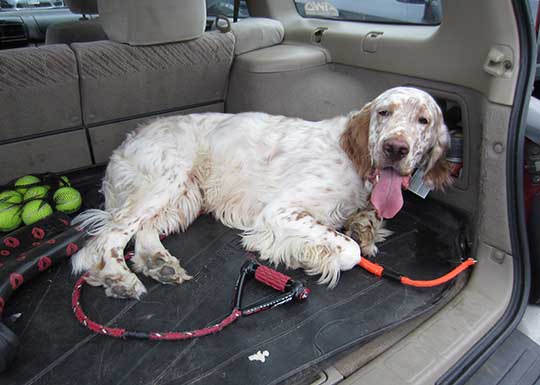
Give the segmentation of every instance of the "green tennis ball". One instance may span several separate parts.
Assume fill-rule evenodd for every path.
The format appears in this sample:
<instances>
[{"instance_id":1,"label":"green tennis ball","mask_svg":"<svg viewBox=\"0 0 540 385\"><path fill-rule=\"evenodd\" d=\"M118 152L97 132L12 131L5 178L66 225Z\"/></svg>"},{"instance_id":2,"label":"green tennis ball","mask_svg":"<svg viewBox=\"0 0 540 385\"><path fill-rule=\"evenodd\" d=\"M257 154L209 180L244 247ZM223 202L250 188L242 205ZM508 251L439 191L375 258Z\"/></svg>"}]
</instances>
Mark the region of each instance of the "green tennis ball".
<instances>
[{"instance_id":1,"label":"green tennis ball","mask_svg":"<svg viewBox=\"0 0 540 385\"><path fill-rule=\"evenodd\" d=\"M48 193L49 187L50 186L36 186L28 189L24 195L24 200L26 201L34 199L41 199L46 197Z\"/></svg>"},{"instance_id":2,"label":"green tennis ball","mask_svg":"<svg viewBox=\"0 0 540 385\"><path fill-rule=\"evenodd\" d=\"M7 203L0 203L0 231L4 232L8 232L14 230L20 226L22 221L21 216L21 209L20 205L16 205Z\"/></svg>"},{"instance_id":3,"label":"green tennis ball","mask_svg":"<svg viewBox=\"0 0 540 385\"><path fill-rule=\"evenodd\" d=\"M53 209L49 204L42 200L34 200L27 203L23 206L22 213L22 219L25 224L29 225L47 217L53 213Z\"/></svg>"},{"instance_id":4,"label":"green tennis ball","mask_svg":"<svg viewBox=\"0 0 540 385\"><path fill-rule=\"evenodd\" d=\"M0 203L19 204L22 202L23 198L21 194L14 190L8 190L0 193Z\"/></svg>"},{"instance_id":5,"label":"green tennis ball","mask_svg":"<svg viewBox=\"0 0 540 385\"><path fill-rule=\"evenodd\" d=\"M15 188L19 193L24 195L28 189L24 186L33 185L34 185L40 182L40 179L32 175L27 175L18 179L14 184Z\"/></svg>"},{"instance_id":6,"label":"green tennis ball","mask_svg":"<svg viewBox=\"0 0 540 385\"><path fill-rule=\"evenodd\" d=\"M71 186L71 184L67 176L60 176L59 186L62 187L66 186L69 187Z\"/></svg>"},{"instance_id":7,"label":"green tennis ball","mask_svg":"<svg viewBox=\"0 0 540 385\"><path fill-rule=\"evenodd\" d=\"M57 190L54 194L53 199L55 201L57 210L66 213L72 213L77 211L81 207L82 203L82 198L80 193L75 189L71 187L62 187Z\"/></svg>"}]
</instances>

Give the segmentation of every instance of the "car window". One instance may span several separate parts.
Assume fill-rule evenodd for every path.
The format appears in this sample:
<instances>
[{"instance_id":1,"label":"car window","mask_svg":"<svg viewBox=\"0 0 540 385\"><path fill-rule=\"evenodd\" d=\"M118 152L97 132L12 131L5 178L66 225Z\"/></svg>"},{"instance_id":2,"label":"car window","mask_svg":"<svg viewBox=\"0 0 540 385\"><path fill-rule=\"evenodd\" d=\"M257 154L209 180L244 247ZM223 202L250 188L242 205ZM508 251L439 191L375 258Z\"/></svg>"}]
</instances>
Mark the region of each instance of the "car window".
<instances>
[{"instance_id":1,"label":"car window","mask_svg":"<svg viewBox=\"0 0 540 385\"><path fill-rule=\"evenodd\" d=\"M61 0L0 0L0 10L15 10L24 9L47 8L64 7L64 2Z\"/></svg>"},{"instance_id":2,"label":"car window","mask_svg":"<svg viewBox=\"0 0 540 385\"><path fill-rule=\"evenodd\" d=\"M352 21L403 24L436 25L440 24L442 16L441 0L379 0L375 1L371 0L295 0L297 10L301 16L306 17L325 18Z\"/></svg>"},{"instance_id":3,"label":"car window","mask_svg":"<svg viewBox=\"0 0 540 385\"><path fill-rule=\"evenodd\" d=\"M207 0L207 16L217 16L221 15L229 17L233 17L234 4L234 0ZM242 18L249 17L249 14L245 0L241 0L239 10L239 17Z\"/></svg>"}]
</instances>

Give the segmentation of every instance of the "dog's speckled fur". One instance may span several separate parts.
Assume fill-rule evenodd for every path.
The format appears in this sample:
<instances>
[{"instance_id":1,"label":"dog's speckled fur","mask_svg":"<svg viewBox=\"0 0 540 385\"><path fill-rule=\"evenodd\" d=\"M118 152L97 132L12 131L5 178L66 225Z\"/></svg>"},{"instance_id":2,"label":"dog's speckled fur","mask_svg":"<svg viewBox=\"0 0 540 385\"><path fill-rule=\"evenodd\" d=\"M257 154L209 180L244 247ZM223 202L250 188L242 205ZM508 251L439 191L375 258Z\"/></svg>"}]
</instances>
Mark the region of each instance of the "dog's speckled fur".
<instances>
[{"instance_id":1,"label":"dog's speckled fur","mask_svg":"<svg viewBox=\"0 0 540 385\"><path fill-rule=\"evenodd\" d=\"M447 177L441 173L436 179L429 174L443 158L448 136L439 108L428 94L417 89L401 87L387 91L359 111L342 116L317 122L260 113L227 114L213 113L171 117L157 120L131 134L113 154L108 165L102 188L105 198L105 210L89 210L78 217L77 222L94 236L72 259L74 272L90 271L89 284L105 286L107 295L123 298L138 298L146 291L141 282L127 267L121 256L128 241L135 236L134 270L164 283L180 283L191 278L160 242L159 235L186 229L202 210L212 214L225 225L243 230L243 244L249 250L258 252L263 260L293 268L302 268L309 274L320 274L320 282L335 286L341 271L351 269L360 260L360 247L350 236L337 232L349 217L349 235L357 236L365 254L375 254L377 234L381 234L380 225L369 212L368 199L372 186L367 176L379 167L387 167L380 143L396 134L406 139L411 151L397 166L402 173L411 173L416 166L425 167L427 183L444 184ZM380 115L381 108L391 112L385 116Z\"/></svg>"}]
</instances>

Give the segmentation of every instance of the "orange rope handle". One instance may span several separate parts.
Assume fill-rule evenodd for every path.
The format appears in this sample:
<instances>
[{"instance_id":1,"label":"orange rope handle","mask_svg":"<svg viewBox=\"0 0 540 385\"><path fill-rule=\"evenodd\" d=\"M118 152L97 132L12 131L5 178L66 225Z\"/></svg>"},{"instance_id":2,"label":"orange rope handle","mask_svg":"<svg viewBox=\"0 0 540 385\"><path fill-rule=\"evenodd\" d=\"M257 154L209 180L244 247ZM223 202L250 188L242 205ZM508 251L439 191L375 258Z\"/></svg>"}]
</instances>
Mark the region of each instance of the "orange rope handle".
<instances>
[{"instance_id":1,"label":"orange rope handle","mask_svg":"<svg viewBox=\"0 0 540 385\"><path fill-rule=\"evenodd\" d=\"M437 286L445 283L451 280L468 268L478 262L472 258L468 258L450 272L439 278L431 280L413 280L404 276L399 277L400 282L405 285L424 288ZM367 271L379 277L383 277L384 267L380 265L370 261L362 257L358 265ZM398 279L393 276L388 275L391 278Z\"/></svg>"},{"instance_id":2,"label":"orange rope handle","mask_svg":"<svg viewBox=\"0 0 540 385\"><path fill-rule=\"evenodd\" d=\"M401 283L411 286L418 287L432 287L440 285L445 283L453 279L458 275L469 267L475 264L476 260L469 258L463 262L451 271L443 276L433 280L413 280L407 277L401 277Z\"/></svg>"},{"instance_id":3,"label":"orange rope handle","mask_svg":"<svg viewBox=\"0 0 540 385\"><path fill-rule=\"evenodd\" d=\"M372 262L362 257L358 265L369 272L377 276L377 277L381 277L384 269L381 265Z\"/></svg>"}]
</instances>

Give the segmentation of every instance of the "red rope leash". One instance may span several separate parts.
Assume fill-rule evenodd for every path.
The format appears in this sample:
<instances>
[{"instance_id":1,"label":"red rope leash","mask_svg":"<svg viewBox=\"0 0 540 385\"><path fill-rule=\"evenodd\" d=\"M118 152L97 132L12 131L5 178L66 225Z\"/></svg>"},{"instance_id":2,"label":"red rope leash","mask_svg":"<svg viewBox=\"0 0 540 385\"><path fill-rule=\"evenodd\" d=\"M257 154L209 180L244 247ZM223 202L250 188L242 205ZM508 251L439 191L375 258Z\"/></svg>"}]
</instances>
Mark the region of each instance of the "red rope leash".
<instances>
[{"instance_id":1,"label":"red rope leash","mask_svg":"<svg viewBox=\"0 0 540 385\"><path fill-rule=\"evenodd\" d=\"M80 300L81 290L86 281L86 275L84 275L76 283L72 296L72 305L75 316L80 323L95 333L117 338L133 338L157 340L182 340L205 336L211 334L215 334L238 319L242 314L241 310L234 308L231 314L218 323L211 326L190 331L170 332L152 332L130 331L123 328L119 328L107 327L89 319L81 307Z\"/></svg>"},{"instance_id":2,"label":"red rope leash","mask_svg":"<svg viewBox=\"0 0 540 385\"><path fill-rule=\"evenodd\" d=\"M191 339L217 333L234 322L239 318L251 315L294 301L300 301L308 298L310 291L302 283L272 269L250 260L243 265L235 287L235 296L231 313L218 323L210 326L188 331L169 331L165 332L145 331L132 331L121 328L108 327L91 320L84 312L81 303L81 291L86 282L87 274L81 276L75 285L72 295L72 309L77 319L81 324L95 333L116 338L131 338L155 340L166 340L171 341ZM244 283L251 277L283 293L272 299L259 301L244 307L241 304Z\"/></svg>"},{"instance_id":3,"label":"red rope leash","mask_svg":"<svg viewBox=\"0 0 540 385\"><path fill-rule=\"evenodd\" d=\"M438 278L431 280L414 280L391 271L376 263L370 261L363 256L358 264L358 265L367 271L379 277L386 277L400 282L405 285L424 288L441 285L453 279L458 275L477 262L476 260L469 258L456 267L448 273Z\"/></svg>"}]
</instances>

